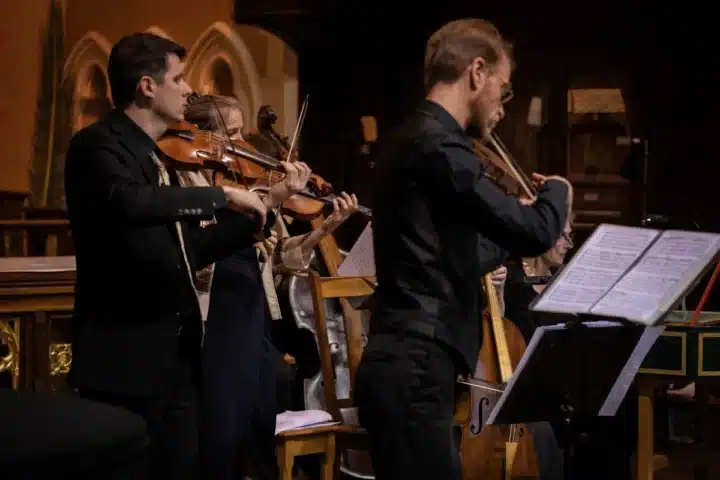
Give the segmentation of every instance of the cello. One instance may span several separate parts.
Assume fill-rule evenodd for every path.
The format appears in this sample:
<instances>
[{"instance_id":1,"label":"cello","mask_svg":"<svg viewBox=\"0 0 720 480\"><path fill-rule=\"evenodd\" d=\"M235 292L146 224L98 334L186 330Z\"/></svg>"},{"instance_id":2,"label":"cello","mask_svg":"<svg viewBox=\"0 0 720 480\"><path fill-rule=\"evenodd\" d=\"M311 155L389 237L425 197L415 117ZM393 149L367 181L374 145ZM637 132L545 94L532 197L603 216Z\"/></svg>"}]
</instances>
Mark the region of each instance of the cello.
<instances>
[{"instance_id":1,"label":"cello","mask_svg":"<svg viewBox=\"0 0 720 480\"><path fill-rule=\"evenodd\" d=\"M507 479L538 477L536 455L532 439L524 425L485 425L485 421L490 412L492 394L477 388L461 390L456 407L455 422L461 426L462 433L460 447L464 480ZM516 325L503 317L499 299L489 273L482 278L482 285L487 298L487 307L483 312L481 321L484 340L479 354L475 377L497 386L507 383L527 347L520 331ZM478 141L474 141L474 149L485 169L487 176L508 194L534 200L537 192L529 179L507 153L499 139L494 134L488 139L492 149Z\"/></svg>"},{"instance_id":2,"label":"cello","mask_svg":"<svg viewBox=\"0 0 720 480\"><path fill-rule=\"evenodd\" d=\"M353 308L347 298L325 299L327 336L331 349L336 392L339 398L349 398L353 381L350 377L350 370L355 371L360 361L360 356L348 350L346 342L346 329L359 328L363 344L366 342L370 318L369 312ZM311 333L315 342L317 342L310 282L306 276L292 275L283 279L278 289L279 298L287 305L297 328ZM300 160L299 149L293 149L294 141L278 132L274 127L278 116L271 105L262 105L257 114L258 131L248 137L248 141L264 152L280 158L291 158L291 162ZM338 269L348 253L340 249L334 235L330 234L322 238L311 255L311 267L322 275L338 276ZM358 478L372 478L371 463L367 452L350 448L339 455L339 469L348 476ZM325 401L322 370L318 368L316 372L304 381L303 391L304 407L308 409L328 409ZM311 220L311 227L315 229L321 226L326 219L321 215ZM301 335L295 336L300 342ZM317 352L317 343L313 345Z\"/></svg>"}]
</instances>

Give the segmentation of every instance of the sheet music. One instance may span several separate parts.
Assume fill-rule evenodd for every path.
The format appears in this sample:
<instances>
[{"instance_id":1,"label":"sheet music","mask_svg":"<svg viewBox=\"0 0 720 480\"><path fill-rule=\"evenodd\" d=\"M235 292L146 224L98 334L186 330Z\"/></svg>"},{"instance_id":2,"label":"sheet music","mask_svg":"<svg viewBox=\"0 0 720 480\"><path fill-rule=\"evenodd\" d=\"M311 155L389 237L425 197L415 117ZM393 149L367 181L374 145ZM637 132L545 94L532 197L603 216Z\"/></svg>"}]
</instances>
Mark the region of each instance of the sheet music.
<instances>
[{"instance_id":1,"label":"sheet music","mask_svg":"<svg viewBox=\"0 0 720 480\"><path fill-rule=\"evenodd\" d=\"M344 261L338 268L338 276L372 276L376 275L373 245L373 238L371 222L369 222L351 249Z\"/></svg>"},{"instance_id":2,"label":"sheet music","mask_svg":"<svg viewBox=\"0 0 720 480\"><path fill-rule=\"evenodd\" d=\"M720 250L720 235L703 232L681 231L665 231L638 263L591 309L591 314L608 315L637 320L650 325L661 315L671 309L677 298L679 298Z\"/></svg>"},{"instance_id":3,"label":"sheet music","mask_svg":"<svg viewBox=\"0 0 720 480\"><path fill-rule=\"evenodd\" d=\"M336 425L341 422L333 421L332 417L328 412L320 410L303 410L301 411L286 411L276 416L276 427L275 434L286 431L312 427L317 427L329 425Z\"/></svg>"},{"instance_id":4,"label":"sheet music","mask_svg":"<svg viewBox=\"0 0 720 480\"><path fill-rule=\"evenodd\" d=\"M661 232L650 229L603 224L599 226L579 251L558 275L557 279L550 284L532 307L532 310L571 313L589 313L591 308L604 296L627 271L630 266L639 259L647 248Z\"/></svg>"}]
</instances>

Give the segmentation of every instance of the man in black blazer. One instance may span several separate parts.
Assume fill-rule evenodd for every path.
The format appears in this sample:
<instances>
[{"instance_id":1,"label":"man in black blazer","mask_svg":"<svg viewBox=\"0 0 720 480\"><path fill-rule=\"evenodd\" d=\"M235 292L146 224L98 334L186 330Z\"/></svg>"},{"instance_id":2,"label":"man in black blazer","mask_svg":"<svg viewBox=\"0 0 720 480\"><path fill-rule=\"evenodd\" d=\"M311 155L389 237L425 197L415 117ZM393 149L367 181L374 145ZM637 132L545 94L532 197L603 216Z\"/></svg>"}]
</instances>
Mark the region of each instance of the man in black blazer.
<instances>
[{"instance_id":1,"label":"man in black blazer","mask_svg":"<svg viewBox=\"0 0 720 480\"><path fill-rule=\"evenodd\" d=\"M76 250L77 276L73 338L73 362L69 379L84 397L125 407L145 418L150 438L150 478L192 478L197 458L196 393L200 349L204 330L193 280L196 271L239 249L253 244L260 237L268 210L279 198L260 199L255 193L233 188L179 187L175 173L164 169L156 142L170 124L183 120L186 99L192 91L183 78L184 48L169 40L147 33L125 36L113 47L107 68L115 108L108 117L76 133L67 151L65 178L68 211ZM200 220L217 219L216 224L201 228Z\"/></svg>"}]
</instances>

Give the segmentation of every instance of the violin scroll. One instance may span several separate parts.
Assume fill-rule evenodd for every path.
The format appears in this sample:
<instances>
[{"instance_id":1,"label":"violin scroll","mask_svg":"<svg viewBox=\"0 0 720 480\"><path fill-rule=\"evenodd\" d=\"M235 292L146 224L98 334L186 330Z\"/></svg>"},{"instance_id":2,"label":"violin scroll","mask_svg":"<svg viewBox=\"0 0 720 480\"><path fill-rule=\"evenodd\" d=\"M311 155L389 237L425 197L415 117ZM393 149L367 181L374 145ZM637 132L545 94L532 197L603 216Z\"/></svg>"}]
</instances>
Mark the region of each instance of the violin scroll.
<instances>
[{"instance_id":1,"label":"violin scroll","mask_svg":"<svg viewBox=\"0 0 720 480\"><path fill-rule=\"evenodd\" d=\"M261 131L273 130L273 126L277 120L277 114L271 105L262 105L258 112L257 121L258 129Z\"/></svg>"}]
</instances>

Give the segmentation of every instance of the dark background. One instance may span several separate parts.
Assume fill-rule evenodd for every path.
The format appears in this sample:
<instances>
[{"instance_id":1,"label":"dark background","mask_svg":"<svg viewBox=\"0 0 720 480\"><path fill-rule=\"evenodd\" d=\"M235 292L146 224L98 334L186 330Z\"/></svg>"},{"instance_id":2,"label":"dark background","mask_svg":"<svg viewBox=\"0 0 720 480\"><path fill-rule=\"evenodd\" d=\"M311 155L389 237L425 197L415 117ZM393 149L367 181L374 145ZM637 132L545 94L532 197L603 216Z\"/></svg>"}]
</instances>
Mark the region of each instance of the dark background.
<instances>
[{"instance_id":1,"label":"dark background","mask_svg":"<svg viewBox=\"0 0 720 480\"><path fill-rule=\"evenodd\" d=\"M448 20L472 16L491 20L514 46L517 65L513 80L517 97L542 93L552 101L543 103L550 121L543 127L536 168L541 172L564 174L566 125L553 119L566 117L565 104L551 99L564 97L572 77L579 72L602 75L610 71L622 73L631 135L647 139L649 147L647 198L649 212L668 215L680 222L695 221L703 230L720 232L720 219L714 194L718 189L717 145L719 136L714 132L716 109L716 51L710 48L716 36L709 9L689 2L670 2L665 6L647 2L577 2L573 5L556 2L530 2L508 1L491 4L446 0L439 2L347 1L270 1L236 0L236 22L263 26L288 42L298 53L301 95L310 94L309 111L302 135L303 159L338 188L346 187L353 178L353 145L359 135L358 116L373 115L377 118L380 138L393 127L423 98L422 65L425 43L430 34Z\"/></svg>"}]
</instances>

